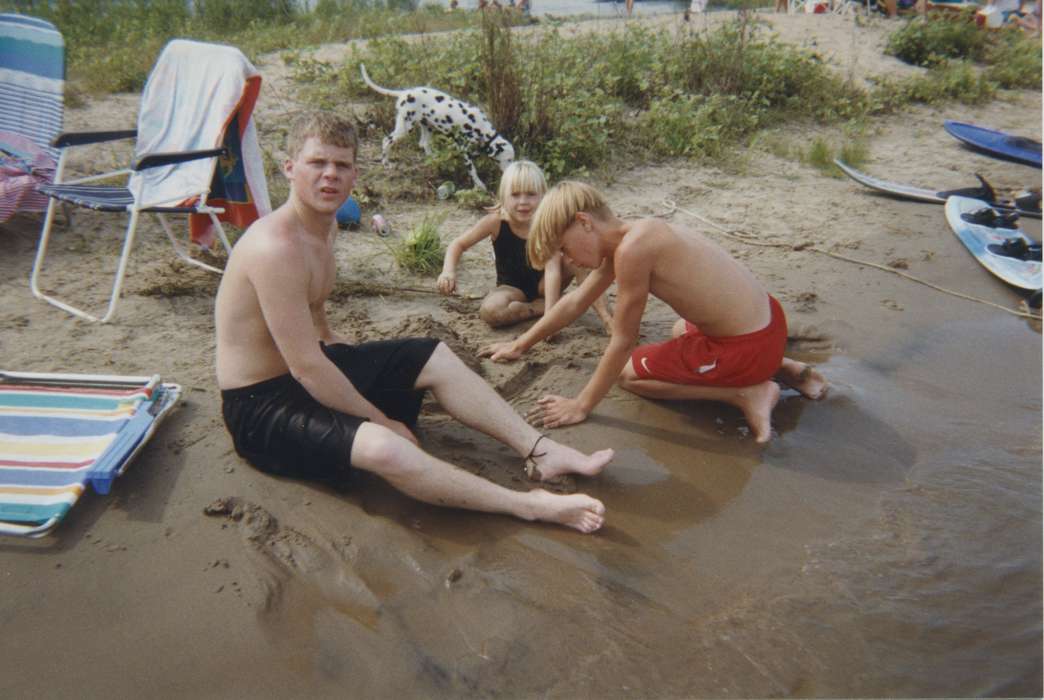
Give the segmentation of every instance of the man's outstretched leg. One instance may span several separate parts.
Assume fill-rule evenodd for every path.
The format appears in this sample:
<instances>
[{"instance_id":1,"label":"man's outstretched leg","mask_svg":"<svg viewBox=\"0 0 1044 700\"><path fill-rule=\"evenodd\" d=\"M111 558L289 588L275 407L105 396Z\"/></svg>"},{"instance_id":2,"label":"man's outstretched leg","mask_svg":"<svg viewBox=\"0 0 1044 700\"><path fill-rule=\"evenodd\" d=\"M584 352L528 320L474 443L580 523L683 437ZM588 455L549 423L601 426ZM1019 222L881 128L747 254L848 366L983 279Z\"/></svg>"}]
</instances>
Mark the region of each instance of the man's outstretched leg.
<instances>
[{"instance_id":1,"label":"man's outstretched leg","mask_svg":"<svg viewBox=\"0 0 1044 700\"><path fill-rule=\"evenodd\" d=\"M540 489L524 492L507 489L436 458L385 427L367 422L357 428L349 460L353 466L375 473L387 480L393 487L418 500L435 505L461 508L485 512L510 514L525 520L536 520L561 524L588 534L598 529L604 524L604 505L598 500L583 494L558 495Z\"/></svg>"},{"instance_id":2,"label":"man's outstretched leg","mask_svg":"<svg viewBox=\"0 0 1044 700\"><path fill-rule=\"evenodd\" d=\"M563 474L573 473L589 476L597 475L614 456L613 449L606 449L587 455L541 435L480 377L472 371L444 343L440 343L419 375L414 387L430 390L447 412L461 422L506 444L523 457L531 454L542 479L550 479Z\"/></svg>"}]
</instances>

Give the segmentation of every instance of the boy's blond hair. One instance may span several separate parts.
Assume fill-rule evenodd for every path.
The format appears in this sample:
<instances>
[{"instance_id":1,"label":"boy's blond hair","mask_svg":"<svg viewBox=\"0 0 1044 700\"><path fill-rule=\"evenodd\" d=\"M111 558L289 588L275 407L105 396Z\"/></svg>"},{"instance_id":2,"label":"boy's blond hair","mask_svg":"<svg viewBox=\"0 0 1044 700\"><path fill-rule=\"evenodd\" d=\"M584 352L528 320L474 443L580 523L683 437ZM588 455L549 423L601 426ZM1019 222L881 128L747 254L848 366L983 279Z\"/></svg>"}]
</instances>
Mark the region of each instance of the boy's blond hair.
<instances>
[{"instance_id":1,"label":"boy's blond hair","mask_svg":"<svg viewBox=\"0 0 1044 700\"><path fill-rule=\"evenodd\" d=\"M547 192L546 178L538 165L528 160L515 160L503 171L498 188L498 200L493 209L499 212L501 219L506 219L506 213L503 208L503 204L510 195L515 192L534 192L542 196Z\"/></svg>"},{"instance_id":2,"label":"boy's blond hair","mask_svg":"<svg viewBox=\"0 0 1044 700\"><path fill-rule=\"evenodd\" d=\"M298 118L293 124L287 138L287 154L289 159L293 160L298 156L309 138L314 137L323 144L344 148L351 149L353 153L353 161L358 153L358 138L354 127L350 121L330 112L321 111L307 113Z\"/></svg>"},{"instance_id":3,"label":"boy's blond hair","mask_svg":"<svg viewBox=\"0 0 1044 700\"><path fill-rule=\"evenodd\" d=\"M543 198L532 219L527 244L527 255L530 265L535 269L541 269L561 249L561 238L566 229L574 222L577 213L584 212L599 220L606 221L612 216L612 212L602 195L593 187L582 182L566 180L559 183L549 190Z\"/></svg>"}]
</instances>

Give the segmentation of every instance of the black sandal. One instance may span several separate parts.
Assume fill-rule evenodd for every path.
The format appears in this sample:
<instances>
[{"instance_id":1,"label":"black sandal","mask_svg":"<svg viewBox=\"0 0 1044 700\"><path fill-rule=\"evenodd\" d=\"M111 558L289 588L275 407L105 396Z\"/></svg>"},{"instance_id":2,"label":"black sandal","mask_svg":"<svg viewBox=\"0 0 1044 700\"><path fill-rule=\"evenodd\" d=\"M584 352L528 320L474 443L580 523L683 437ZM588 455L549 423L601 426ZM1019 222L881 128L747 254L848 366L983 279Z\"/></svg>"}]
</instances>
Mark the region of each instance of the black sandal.
<instances>
[{"instance_id":1,"label":"black sandal","mask_svg":"<svg viewBox=\"0 0 1044 700\"><path fill-rule=\"evenodd\" d=\"M535 459L545 456L547 452L535 453L539 442L547 436L543 434L540 434L529 453L523 460L523 468L527 478L534 481L534 473L536 476L536 480L540 480L541 475Z\"/></svg>"}]
</instances>

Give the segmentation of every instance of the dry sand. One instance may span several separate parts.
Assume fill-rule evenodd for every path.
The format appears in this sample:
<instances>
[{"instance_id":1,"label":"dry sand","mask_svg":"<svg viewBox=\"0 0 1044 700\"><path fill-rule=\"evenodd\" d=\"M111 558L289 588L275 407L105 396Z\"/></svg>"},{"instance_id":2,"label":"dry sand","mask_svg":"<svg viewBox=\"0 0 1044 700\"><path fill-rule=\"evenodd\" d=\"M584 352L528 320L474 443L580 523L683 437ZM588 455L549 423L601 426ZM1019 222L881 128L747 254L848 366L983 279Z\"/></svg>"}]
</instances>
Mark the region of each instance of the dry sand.
<instances>
[{"instance_id":1,"label":"dry sand","mask_svg":"<svg viewBox=\"0 0 1044 700\"><path fill-rule=\"evenodd\" d=\"M610 527L592 538L499 517L440 510L411 503L375 480L350 493L259 475L235 455L222 423L213 371L212 303L217 277L176 263L157 225L148 222L134 254L118 316L108 326L85 323L32 298L27 285L41 219L22 215L0 227L0 365L11 370L156 374L185 388L180 405L108 498L87 493L54 535L41 541L0 542L1 695L80 697L242 697L448 695L749 695L874 692L844 669L832 672L818 655L788 649L789 658L744 659L711 643L727 627L725 618L693 613L688 635L653 615L664 603L612 584L612 572L646 573L648 551L667 550L677 529L650 503L631 499L645 477L686 468L670 462L671 454L703 464L684 492L658 495L673 507L681 500L721 543L737 539L712 518L744 489L761 459L736 412L711 406L686 415L614 390L588 423L558 432L580 448L618 447L617 482L562 483L561 490L582 489L606 501ZM760 147L736 154L736 163L723 171L677 160L624 171L604 187L616 209L628 216L660 214L716 238L753 269L783 303L789 315L793 350L807 357L866 356L931 318L979 318L1002 314L880 271L800 249L804 243L906 271L926 280L1015 309L1019 297L981 270L947 230L941 206L891 201ZM423 293L377 293L398 286L433 290L434 281L398 271L379 238L362 229L344 234L337 247L341 285L330 310L334 327L359 340L418 333L446 340L523 412L545 391L576 391L593 368L607 340L592 313L530 353L524 363L503 366L473 359L478 346L514 334L489 330L475 318L476 300L494 283L489 249L480 245L463 257L459 299ZM1040 171L1000 163L964 150L940 128L944 118L964 120L1041 138L1041 94L1018 91L987 105L919 108L880 121L865 169L878 177L943 189L973 184L973 171L1015 188L1040 184ZM44 286L98 309L116 260L119 232L112 219L77 211L71 231L59 226ZM877 20L861 28L844 16L767 16L782 39L816 48L830 65L860 77L915 71L880 52L892 23ZM453 424L433 405L421 419L422 442L432 451L502 484L525 489L517 461L505 448ZM754 591L772 583L735 553L691 595L758 610ZM127 128L135 123L137 96L116 95L67 112L67 130ZM433 200L389 206L383 213L398 236L430 212L444 213L446 241L472 224L478 214ZM265 81L257 114L262 130L298 107L279 57L261 63ZM765 513L763 527L780 532L779 568L801 567L804 548L825 533L812 523L800 528L786 514ZM796 149L818 135L837 142L844 136L829 129L787 128L769 138ZM664 337L673 319L661 304L652 301L641 330L647 340ZM725 238L688 212L784 247L756 247ZM77 162L75 169L116 163L123 152L102 148ZM618 620L642 619L633 634L603 638L599 630ZM783 629L754 621L741 633L788 641ZM362 180L381 167L372 141L364 149ZM581 619L568 612L593 597L600 601ZM317 54L334 61L344 48L326 46ZM873 388L840 388L850 401ZM668 599L680 592L661 580ZM209 517L203 509L224 498Z\"/></svg>"}]
</instances>

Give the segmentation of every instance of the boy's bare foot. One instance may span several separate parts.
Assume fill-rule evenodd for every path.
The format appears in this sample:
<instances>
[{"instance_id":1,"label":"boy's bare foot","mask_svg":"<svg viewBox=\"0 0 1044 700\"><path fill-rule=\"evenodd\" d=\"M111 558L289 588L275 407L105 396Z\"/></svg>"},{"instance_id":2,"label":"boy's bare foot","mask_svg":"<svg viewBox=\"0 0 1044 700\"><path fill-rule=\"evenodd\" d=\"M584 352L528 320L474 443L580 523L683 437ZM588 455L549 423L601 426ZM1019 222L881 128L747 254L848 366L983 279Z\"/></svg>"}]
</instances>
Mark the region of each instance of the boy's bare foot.
<instances>
[{"instance_id":1,"label":"boy's bare foot","mask_svg":"<svg viewBox=\"0 0 1044 700\"><path fill-rule=\"evenodd\" d=\"M599 529L604 523L605 507L600 501L584 494L559 495L540 489L534 489L528 493L532 500L531 509L523 518L556 523L571 527L584 533L590 533Z\"/></svg>"},{"instance_id":2,"label":"boy's bare foot","mask_svg":"<svg viewBox=\"0 0 1044 700\"><path fill-rule=\"evenodd\" d=\"M780 388L774 381L768 380L760 384L744 388L739 392L735 403L743 412L753 432L757 443L767 443L771 437L771 414L780 397Z\"/></svg>"},{"instance_id":3,"label":"boy's bare foot","mask_svg":"<svg viewBox=\"0 0 1044 700\"><path fill-rule=\"evenodd\" d=\"M829 384L823 375L810 365L785 358L776 377L790 387L798 391L807 398L814 400L819 400L825 397L829 388Z\"/></svg>"},{"instance_id":4,"label":"boy's bare foot","mask_svg":"<svg viewBox=\"0 0 1044 700\"><path fill-rule=\"evenodd\" d=\"M557 442L545 436L538 441L532 456L533 467L528 475L532 478L544 481L552 479L564 474L573 473L589 476L597 475L614 456L613 449L606 449L587 455Z\"/></svg>"}]
</instances>

